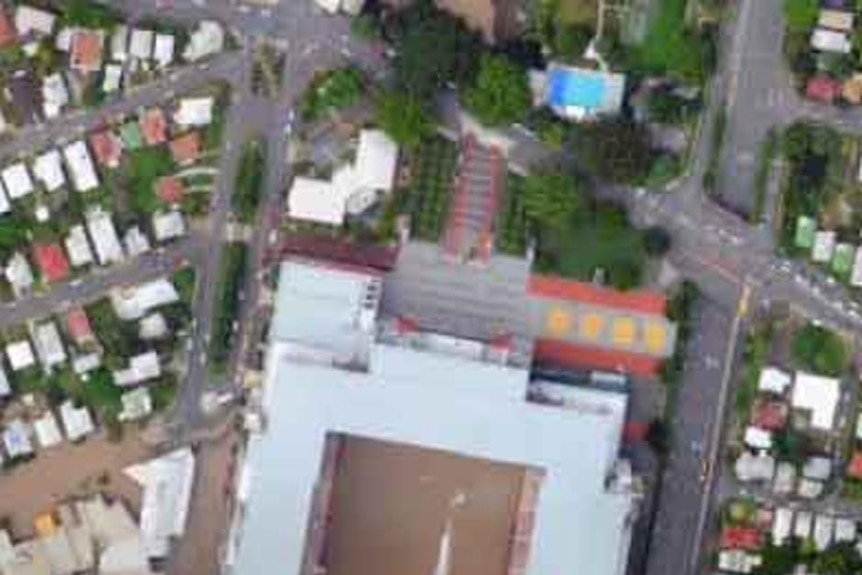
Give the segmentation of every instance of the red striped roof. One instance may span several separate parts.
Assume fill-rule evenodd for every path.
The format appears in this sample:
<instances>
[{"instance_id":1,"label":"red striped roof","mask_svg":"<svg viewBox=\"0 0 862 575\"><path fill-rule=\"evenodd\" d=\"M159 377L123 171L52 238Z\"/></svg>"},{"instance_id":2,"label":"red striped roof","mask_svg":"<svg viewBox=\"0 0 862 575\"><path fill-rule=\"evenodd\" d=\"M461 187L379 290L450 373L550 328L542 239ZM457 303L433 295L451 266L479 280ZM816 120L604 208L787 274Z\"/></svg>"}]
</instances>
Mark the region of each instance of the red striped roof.
<instances>
[{"instance_id":1,"label":"red striped roof","mask_svg":"<svg viewBox=\"0 0 862 575\"><path fill-rule=\"evenodd\" d=\"M548 276L534 275L530 277L528 289L530 294L536 296L570 301L578 303L624 310L653 315L664 315L666 307L666 300L664 296L655 292L641 291L623 292L593 285L588 283L579 282Z\"/></svg>"},{"instance_id":2,"label":"red striped roof","mask_svg":"<svg viewBox=\"0 0 862 575\"><path fill-rule=\"evenodd\" d=\"M559 367L617 372L640 377L649 378L656 377L662 364L662 360L644 355L603 349L585 347L546 339L538 339L534 348L534 360Z\"/></svg>"}]
</instances>

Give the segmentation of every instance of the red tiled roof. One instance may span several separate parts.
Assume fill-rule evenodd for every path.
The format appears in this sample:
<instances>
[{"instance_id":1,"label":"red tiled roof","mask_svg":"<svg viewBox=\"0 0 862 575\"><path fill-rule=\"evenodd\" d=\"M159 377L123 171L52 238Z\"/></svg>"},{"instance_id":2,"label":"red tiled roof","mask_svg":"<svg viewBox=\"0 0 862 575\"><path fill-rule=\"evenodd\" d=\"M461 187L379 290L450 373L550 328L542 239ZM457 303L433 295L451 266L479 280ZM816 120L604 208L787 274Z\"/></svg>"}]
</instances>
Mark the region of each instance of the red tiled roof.
<instances>
[{"instance_id":1,"label":"red tiled roof","mask_svg":"<svg viewBox=\"0 0 862 575\"><path fill-rule=\"evenodd\" d=\"M108 130L90 134L89 141L99 165L113 168L118 167L122 154L122 147L119 138L114 134Z\"/></svg>"},{"instance_id":2,"label":"red tiled roof","mask_svg":"<svg viewBox=\"0 0 862 575\"><path fill-rule=\"evenodd\" d=\"M658 293L642 291L630 292L622 292L585 283L548 276L532 275L529 281L528 290L531 295L546 298L566 300L579 303L625 310L652 315L664 315L666 306L666 300L664 296Z\"/></svg>"},{"instance_id":3,"label":"red tiled roof","mask_svg":"<svg viewBox=\"0 0 862 575\"><path fill-rule=\"evenodd\" d=\"M645 378L652 378L656 376L663 362L659 359L639 354L585 347L552 340L540 339L535 342L534 353L534 359L549 366L617 372Z\"/></svg>"},{"instance_id":4,"label":"red tiled roof","mask_svg":"<svg viewBox=\"0 0 862 575\"><path fill-rule=\"evenodd\" d=\"M834 80L824 77L816 77L809 80L806 87L806 96L810 99L822 102L829 103L834 101L841 91L841 84Z\"/></svg>"},{"instance_id":5,"label":"red tiled roof","mask_svg":"<svg viewBox=\"0 0 862 575\"><path fill-rule=\"evenodd\" d=\"M283 237L280 248L280 256L298 256L320 260L355 268L382 271L389 271L394 270L399 250L367 243L336 239L319 236L301 235L297 234Z\"/></svg>"},{"instance_id":6,"label":"red tiled roof","mask_svg":"<svg viewBox=\"0 0 862 575\"><path fill-rule=\"evenodd\" d=\"M17 33L12 22L4 8L0 5L0 48L5 48L10 46L16 42L17 38Z\"/></svg>"},{"instance_id":7,"label":"red tiled roof","mask_svg":"<svg viewBox=\"0 0 862 575\"><path fill-rule=\"evenodd\" d=\"M93 71L101 69L103 48L103 37L101 33L93 31L78 31L72 36L71 57L72 67L84 71Z\"/></svg>"},{"instance_id":8,"label":"red tiled roof","mask_svg":"<svg viewBox=\"0 0 862 575\"><path fill-rule=\"evenodd\" d=\"M65 318L67 330L71 338L78 344L82 344L94 339L93 332L87 315L82 307L73 307L67 313Z\"/></svg>"},{"instance_id":9,"label":"red tiled roof","mask_svg":"<svg viewBox=\"0 0 862 575\"><path fill-rule=\"evenodd\" d=\"M858 479L862 479L862 451L856 451L853 456L848 466L847 471L847 475L853 478Z\"/></svg>"},{"instance_id":10,"label":"red tiled roof","mask_svg":"<svg viewBox=\"0 0 862 575\"><path fill-rule=\"evenodd\" d=\"M140 119L141 129L144 141L148 145L155 145L163 143L167 140L167 123L163 111L157 107L146 111Z\"/></svg>"},{"instance_id":11,"label":"red tiled roof","mask_svg":"<svg viewBox=\"0 0 862 575\"><path fill-rule=\"evenodd\" d=\"M754 408L751 422L755 426L768 431L778 431L784 428L787 422L789 415L789 409L787 405L781 402L775 401L759 401Z\"/></svg>"},{"instance_id":12,"label":"red tiled roof","mask_svg":"<svg viewBox=\"0 0 862 575\"><path fill-rule=\"evenodd\" d=\"M184 187L179 179L172 177L161 177L156 183L156 193L162 202L169 204L177 204L182 201L185 191Z\"/></svg>"},{"instance_id":13,"label":"red tiled roof","mask_svg":"<svg viewBox=\"0 0 862 575\"><path fill-rule=\"evenodd\" d=\"M765 541L763 534L754 528L740 527L730 527L724 529L721 534L721 549L740 549L748 551L756 551L764 547Z\"/></svg>"},{"instance_id":14,"label":"red tiled roof","mask_svg":"<svg viewBox=\"0 0 862 575\"><path fill-rule=\"evenodd\" d=\"M68 261L61 247L57 244L42 244L33 246L33 253L38 267L43 278L49 282L57 282L66 279L69 275L70 270Z\"/></svg>"},{"instance_id":15,"label":"red tiled roof","mask_svg":"<svg viewBox=\"0 0 862 575\"><path fill-rule=\"evenodd\" d=\"M181 165L195 162L199 156L200 152L200 135L196 132L192 131L175 139L170 142L170 150L175 162Z\"/></svg>"}]
</instances>

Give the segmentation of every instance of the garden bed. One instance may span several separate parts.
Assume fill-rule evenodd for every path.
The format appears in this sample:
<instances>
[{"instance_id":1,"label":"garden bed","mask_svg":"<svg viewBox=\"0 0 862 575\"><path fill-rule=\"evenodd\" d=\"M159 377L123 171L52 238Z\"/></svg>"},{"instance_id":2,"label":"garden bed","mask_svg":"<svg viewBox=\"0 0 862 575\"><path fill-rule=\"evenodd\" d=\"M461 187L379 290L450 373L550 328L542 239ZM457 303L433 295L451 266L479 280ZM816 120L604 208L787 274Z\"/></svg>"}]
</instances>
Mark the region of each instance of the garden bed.
<instances>
[{"instance_id":1,"label":"garden bed","mask_svg":"<svg viewBox=\"0 0 862 575\"><path fill-rule=\"evenodd\" d=\"M438 136L424 142L414 151L408 153L410 169L410 182L406 191L404 211L410 216L413 236L422 240L437 241L440 237L448 214L449 204L457 166L458 152L457 144Z\"/></svg>"}]
</instances>

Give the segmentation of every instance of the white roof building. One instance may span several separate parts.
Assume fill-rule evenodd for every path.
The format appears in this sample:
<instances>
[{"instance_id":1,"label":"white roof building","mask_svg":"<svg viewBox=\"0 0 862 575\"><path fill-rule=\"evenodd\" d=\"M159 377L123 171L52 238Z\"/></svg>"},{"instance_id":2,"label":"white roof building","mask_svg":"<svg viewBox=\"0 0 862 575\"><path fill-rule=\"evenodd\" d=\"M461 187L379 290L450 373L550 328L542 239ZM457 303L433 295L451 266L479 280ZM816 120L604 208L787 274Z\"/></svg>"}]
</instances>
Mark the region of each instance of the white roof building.
<instances>
[{"instance_id":1,"label":"white roof building","mask_svg":"<svg viewBox=\"0 0 862 575\"><path fill-rule=\"evenodd\" d=\"M142 340L155 340L163 338L169 333L168 323L165 318L161 313L156 312L141 319L139 325L139 335Z\"/></svg>"},{"instance_id":2,"label":"white roof building","mask_svg":"<svg viewBox=\"0 0 862 575\"><path fill-rule=\"evenodd\" d=\"M35 282L32 268L29 262L25 256L17 251L10 259L5 270L5 276L17 298L29 292Z\"/></svg>"},{"instance_id":3,"label":"white roof building","mask_svg":"<svg viewBox=\"0 0 862 575\"><path fill-rule=\"evenodd\" d=\"M73 371L78 375L82 375L90 372L100 367L102 364L100 353L93 352L88 354L77 356L73 359L72 363Z\"/></svg>"},{"instance_id":4,"label":"white roof building","mask_svg":"<svg viewBox=\"0 0 862 575\"><path fill-rule=\"evenodd\" d=\"M346 212L345 199L333 193L333 186L327 181L298 176L293 181L288 198L288 214L293 219L337 226L341 226L344 222Z\"/></svg>"},{"instance_id":5,"label":"white roof building","mask_svg":"<svg viewBox=\"0 0 862 575\"><path fill-rule=\"evenodd\" d=\"M810 424L812 428L822 431L832 430L840 395L840 383L838 379L824 377L802 372L796 372L791 402L795 409L806 411L810 413Z\"/></svg>"},{"instance_id":6,"label":"white roof building","mask_svg":"<svg viewBox=\"0 0 862 575\"><path fill-rule=\"evenodd\" d=\"M131 36L129 46L129 55L134 58L141 60L147 60L152 57L154 34L153 30L138 29L136 28L131 30Z\"/></svg>"},{"instance_id":7,"label":"white roof building","mask_svg":"<svg viewBox=\"0 0 862 575\"><path fill-rule=\"evenodd\" d=\"M56 365L65 362L67 357L63 343L57 327L53 320L34 327L32 334L38 357L44 368L49 369Z\"/></svg>"},{"instance_id":8,"label":"white roof building","mask_svg":"<svg viewBox=\"0 0 862 575\"><path fill-rule=\"evenodd\" d=\"M95 431L95 426L89 410L84 406L76 407L71 400L66 400L60 407L60 416L67 436L70 441L75 442L80 440L91 434Z\"/></svg>"},{"instance_id":9,"label":"white roof building","mask_svg":"<svg viewBox=\"0 0 862 575\"><path fill-rule=\"evenodd\" d=\"M774 458L768 455L754 455L746 451L737 459L734 465L734 470L739 480L743 482L766 481L770 481L774 478L776 464Z\"/></svg>"},{"instance_id":10,"label":"white roof building","mask_svg":"<svg viewBox=\"0 0 862 575\"><path fill-rule=\"evenodd\" d=\"M11 205L4 188L0 183L0 214L8 213L11 209Z\"/></svg>"},{"instance_id":11,"label":"white roof building","mask_svg":"<svg viewBox=\"0 0 862 575\"><path fill-rule=\"evenodd\" d=\"M125 369L112 372L115 384L122 387L126 387L136 385L156 378L161 375L161 367L158 355L155 351L150 351L132 357L129 361L129 367Z\"/></svg>"},{"instance_id":12,"label":"white roof building","mask_svg":"<svg viewBox=\"0 0 862 575\"><path fill-rule=\"evenodd\" d=\"M36 157L33 163L33 172L36 180L42 184L47 191L52 192L57 190L64 186L66 181L65 175L63 171L61 156L59 150L52 149Z\"/></svg>"},{"instance_id":13,"label":"white roof building","mask_svg":"<svg viewBox=\"0 0 862 575\"><path fill-rule=\"evenodd\" d=\"M2 362L0 362L0 399L9 397L12 393L12 389L7 376L5 370L2 365Z\"/></svg>"},{"instance_id":14,"label":"white roof building","mask_svg":"<svg viewBox=\"0 0 862 575\"><path fill-rule=\"evenodd\" d=\"M9 197L13 200L25 197L34 191L33 183L28 170L23 161L4 168L2 174L2 180Z\"/></svg>"},{"instance_id":15,"label":"white roof building","mask_svg":"<svg viewBox=\"0 0 862 575\"><path fill-rule=\"evenodd\" d=\"M195 471L195 458L190 448L183 448L148 462L126 468L124 472L143 487L143 498L140 523L145 553L149 558L162 558L168 556L171 538L182 536L185 530Z\"/></svg>"},{"instance_id":16,"label":"white roof building","mask_svg":"<svg viewBox=\"0 0 862 575\"><path fill-rule=\"evenodd\" d=\"M793 510L787 507L780 507L776 509L772 529L772 543L777 546L782 546L786 540L790 538L794 513Z\"/></svg>"},{"instance_id":17,"label":"white roof building","mask_svg":"<svg viewBox=\"0 0 862 575\"><path fill-rule=\"evenodd\" d=\"M119 318L129 321L140 319L152 310L165 305L178 302L180 298L175 286L166 278L160 278L142 284L112 291L110 296L113 307Z\"/></svg>"},{"instance_id":18,"label":"white roof building","mask_svg":"<svg viewBox=\"0 0 862 575\"><path fill-rule=\"evenodd\" d=\"M19 5L16 9L14 17L15 28L21 37L26 37L32 34L48 36L52 34L56 20L56 16L53 13L26 5Z\"/></svg>"},{"instance_id":19,"label":"white roof building","mask_svg":"<svg viewBox=\"0 0 862 575\"><path fill-rule=\"evenodd\" d=\"M34 453L33 445L30 439L30 434L26 424L21 419L15 419L6 425L3 435L3 441L7 455L11 458L23 457L28 456Z\"/></svg>"},{"instance_id":20,"label":"white roof building","mask_svg":"<svg viewBox=\"0 0 862 575\"><path fill-rule=\"evenodd\" d=\"M114 61L122 63L125 62L128 56L129 30L126 25L120 25L115 28L110 40L110 53L111 57Z\"/></svg>"},{"instance_id":21,"label":"white roof building","mask_svg":"<svg viewBox=\"0 0 862 575\"><path fill-rule=\"evenodd\" d=\"M124 260L124 253L110 214L100 210L94 210L87 213L86 218L86 223L90 238L92 240L98 260L101 265L108 265L120 262Z\"/></svg>"},{"instance_id":22,"label":"white roof building","mask_svg":"<svg viewBox=\"0 0 862 575\"><path fill-rule=\"evenodd\" d=\"M824 483L820 481L802 478L799 482L797 488L797 495L802 498L807 499L815 499L820 497L824 490Z\"/></svg>"},{"instance_id":23,"label":"white roof building","mask_svg":"<svg viewBox=\"0 0 862 575\"><path fill-rule=\"evenodd\" d=\"M824 551L832 544L834 527L835 522L833 517L822 514L818 514L815 519L814 526L813 540L818 551Z\"/></svg>"},{"instance_id":24,"label":"white roof building","mask_svg":"<svg viewBox=\"0 0 862 575\"><path fill-rule=\"evenodd\" d=\"M759 379L758 387L760 391L773 393L779 395L783 394L791 382L791 376L787 373L775 367L770 366L762 369Z\"/></svg>"},{"instance_id":25,"label":"white roof building","mask_svg":"<svg viewBox=\"0 0 862 575\"><path fill-rule=\"evenodd\" d=\"M152 219L153 231L157 242L164 242L181 237L186 234L186 228L184 219L180 211L175 210L164 212L157 212L153 214Z\"/></svg>"},{"instance_id":26,"label":"white roof building","mask_svg":"<svg viewBox=\"0 0 862 575\"><path fill-rule=\"evenodd\" d=\"M205 20L200 23L199 27L192 32L190 36L189 41L183 53L183 57L187 60L192 61L196 61L216 53L220 52L224 49L225 37L224 31L221 25L215 21Z\"/></svg>"},{"instance_id":27,"label":"white roof building","mask_svg":"<svg viewBox=\"0 0 862 575\"><path fill-rule=\"evenodd\" d=\"M852 519L844 518L835 518L835 526L834 537L836 542L853 542L856 540L857 530L856 523Z\"/></svg>"},{"instance_id":28,"label":"white roof building","mask_svg":"<svg viewBox=\"0 0 862 575\"><path fill-rule=\"evenodd\" d=\"M123 69L122 66L115 64L107 64L104 70L104 76L102 86L102 90L106 93L110 94L119 90L122 84Z\"/></svg>"},{"instance_id":29,"label":"white roof building","mask_svg":"<svg viewBox=\"0 0 862 575\"><path fill-rule=\"evenodd\" d=\"M744 442L750 447L756 449L767 450L772 447L772 434L768 431L752 426L748 426L745 431Z\"/></svg>"},{"instance_id":30,"label":"white roof building","mask_svg":"<svg viewBox=\"0 0 862 575\"><path fill-rule=\"evenodd\" d=\"M83 225L78 224L71 227L69 234L64 241L69 260L72 267L80 267L94 263L94 257Z\"/></svg>"},{"instance_id":31,"label":"white roof building","mask_svg":"<svg viewBox=\"0 0 862 575\"><path fill-rule=\"evenodd\" d=\"M839 10L827 9L821 9L818 18L818 27L849 33L853 31L854 17L853 13Z\"/></svg>"},{"instance_id":32,"label":"white roof building","mask_svg":"<svg viewBox=\"0 0 862 575\"><path fill-rule=\"evenodd\" d=\"M64 107L68 105L70 98L68 89L62 75L58 73L54 73L44 78L42 84L43 110L45 117L50 118L54 118L58 116L62 113Z\"/></svg>"},{"instance_id":33,"label":"white roof building","mask_svg":"<svg viewBox=\"0 0 862 575\"><path fill-rule=\"evenodd\" d=\"M147 237L138 226L131 226L126 232L124 236L124 243L126 251L129 257L136 257L151 250L149 239Z\"/></svg>"},{"instance_id":34,"label":"white roof building","mask_svg":"<svg viewBox=\"0 0 862 575\"><path fill-rule=\"evenodd\" d=\"M213 97L196 97L192 98L184 98L180 100L178 108L173 117L175 123L184 128L193 127L200 127L208 125L212 122L214 103L215 101Z\"/></svg>"},{"instance_id":35,"label":"white roof building","mask_svg":"<svg viewBox=\"0 0 862 575\"><path fill-rule=\"evenodd\" d=\"M166 67L170 65L174 59L175 40L174 35L157 33L155 36L153 51L153 58L159 67Z\"/></svg>"},{"instance_id":36,"label":"white roof building","mask_svg":"<svg viewBox=\"0 0 862 575\"><path fill-rule=\"evenodd\" d=\"M136 421L144 418L151 414L153 410L152 400L150 392L147 387L139 387L122 394L121 399L122 409L118 417L120 421Z\"/></svg>"},{"instance_id":37,"label":"white roof building","mask_svg":"<svg viewBox=\"0 0 862 575\"><path fill-rule=\"evenodd\" d=\"M6 345L6 353L10 366L13 371L19 371L34 366L36 361L30 342L26 339L10 343Z\"/></svg>"},{"instance_id":38,"label":"white roof building","mask_svg":"<svg viewBox=\"0 0 862 575\"><path fill-rule=\"evenodd\" d=\"M75 29L68 27L63 27L56 33L54 45L57 50L64 53L68 53L72 48L72 40L75 30Z\"/></svg>"},{"instance_id":39,"label":"white roof building","mask_svg":"<svg viewBox=\"0 0 862 575\"><path fill-rule=\"evenodd\" d=\"M63 155L70 173L71 178L74 189L79 192L85 192L93 189L99 187L99 179L88 148L83 140L79 140L68 145L63 148Z\"/></svg>"},{"instance_id":40,"label":"white roof building","mask_svg":"<svg viewBox=\"0 0 862 575\"><path fill-rule=\"evenodd\" d=\"M242 511L233 540L239 545L230 568L237 575L301 574L309 524L313 524L313 494L318 484L322 457L328 434L345 434L375 441L391 442L543 470L541 486L526 478L538 492L528 505L535 522L525 571L526 575L558 574L561 565L577 565L579 572L595 575L617 575L625 568L631 532L633 494L623 485L607 479L622 466L618 455L627 402L625 394L565 386L566 404L554 407L527 401L528 370L469 358L452 351L421 349L371 341L367 370L344 370L328 365L295 360L295 339L284 339L279 332L287 326L275 326L267 358L265 407L269 415L267 432L251 440L243 472L249 479L243 490ZM318 292L297 292L280 284L302 274L284 273L292 267L312 267L316 276L340 285L355 283L354 273L290 262L282 265L275 324L295 312L298 317L290 318L298 336L303 318L325 315L329 307L331 286L320 282ZM312 336L324 334L325 329L346 329L343 318L329 318L324 326L306 326ZM289 463L284 460L287 445L291 445Z\"/></svg>"},{"instance_id":41,"label":"white roof building","mask_svg":"<svg viewBox=\"0 0 862 575\"><path fill-rule=\"evenodd\" d=\"M819 51L843 54L848 54L852 49L852 43L848 35L842 32L821 28L817 28L811 35L810 44L812 48Z\"/></svg>"},{"instance_id":42,"label":"white roof building","mask_svg":"<svg viewBox=\"0 0 862 575\"><path fill-rule=\"evenodd\" d=\"M806 539L811 536L811 534L813 523L813 516L811 512L802 510L796 512L793 533L794 537L801 539Z\"/></svg>"},{"instance_id":43,"label":"white roof building","mask_svg":"<svg viewBox=\"0 0 862 575\"><path fill-rule=\"evenodd\" d=\"M63 436L59 428L56 418L51 410L47 410L42 416L34 421L33 425L37 441L41 448L49 448L60 444L63 440Z\"/></svg>"},{"instance_id":44,"label":"white roof building","mask_svg":"<svg viewBox=\"0 0 862 575\"><path fill-rule=\"evenodd\" d=\"M747 574L752 573L755 568L761 564L762 561L759 555L752 554L740 549L725 549L718 552L718 569L724 573L730 573Z\"/></svg>"},{"instance_id":45,"label":"white roof building","mask_svg":"<svg viewBox=\"0 0 862 575\"><path fill-rule=\"evenodd\" d=\"M773 484L773 492L778 495L788 495L793 493L796 479L796 468L794 464L787 462L777 463L775 476Z\"/></svg>"},{"instance_id":46,"label":"white roof building","mask_svg":"<svg viewBox=\"0 0 862 575\"><path fill-rule=\"evenodd\" d=\"M829 457L816 456L807 458L803 466L802 472L802 476L808 479L823 481L829 480L832 470L832 461Z\"/></svg>"},{"instance_id":47,"label":"white roof building","mask_svg":"<svg viewBox=\"0 0 862 575\"><path fill-rule=\"evenodd\" d=\"M398 146L386 133L380 130L365 129L360 132L359 141L354 168L356 179L356 187L379 191L388 192L393 188L398 162Z\"/></svg>"},{"instance_id":48,"label":"white roof building","mask_svg":"<svg viewBox=\"0 0 862 575\"><path fill-rule=\"evenodd\" d=\"M853 267L850 280L851 285L858 287L862 285L862 247L858 247L856 251L854 259Z\"/></svg>"},{"instance_id":49,"label":"white roof building","mask_svg":"<svg viewBox=\"0 0 862 575\"><path fill-rule=\"evenodd\" d=\"M833 231L818 231L815 235L815 242L812 251L812 261L820 263L825 263L831 260L836 241L836 233Z\"/></svg>"}]
</instances>

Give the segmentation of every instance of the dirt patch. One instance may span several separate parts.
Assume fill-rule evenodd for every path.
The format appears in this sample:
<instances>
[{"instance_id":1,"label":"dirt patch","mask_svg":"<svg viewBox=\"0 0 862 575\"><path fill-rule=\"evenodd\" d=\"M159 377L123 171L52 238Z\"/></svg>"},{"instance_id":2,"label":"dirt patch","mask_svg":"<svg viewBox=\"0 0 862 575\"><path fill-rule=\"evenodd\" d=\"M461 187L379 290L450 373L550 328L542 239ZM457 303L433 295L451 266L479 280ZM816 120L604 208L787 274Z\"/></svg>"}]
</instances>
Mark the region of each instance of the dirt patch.
<instances>
[{"instance_id":1,"label":"dirt patch","mask_svg":"<svg viewBox=\"0 0 862 575\"><path fill-rule=\"evenodd\" d=\"M113 443L108 441L104 433L93 436L80 444L67 443L39 452L35 459L21 463L4 471L0 478L0 516L8 520L14 535L18 538L27 538L33 535L33 520L39 514L55 509L58 504L73 497L85 497L99 492L122 499L135 515L139 511L141 491L137 484L122 473L125 467L148 458L151 454L150 448L141 443L136 433L127 432L121 442Z\"/></svg>"},{"instance_id":2,"label":"dirt patch","mask_svg":"<svg viewBox=\"0 0 862 575\"><path fill-rule=\"evenodd\" d=\"M326 564L330 575L425 575L436 572L441 562L448 563L446 571L452 575L503 575L508 571L509 541L524 477L524 468L464 457L446 452L422 449L391 443L349 437L344 439L338 462L331 503L331 524L327 540Z\"/></svg>"}]
</instances>

